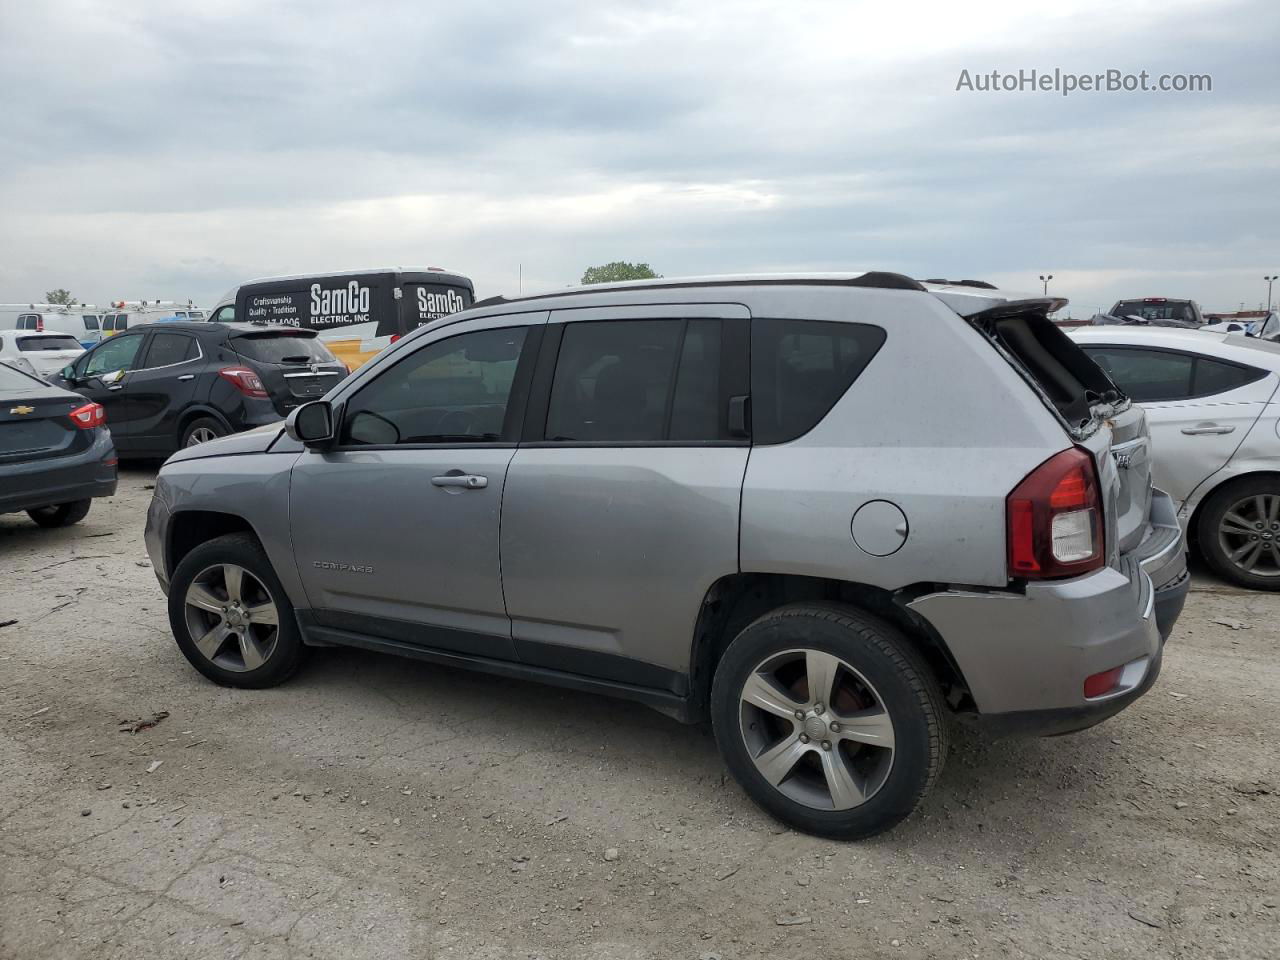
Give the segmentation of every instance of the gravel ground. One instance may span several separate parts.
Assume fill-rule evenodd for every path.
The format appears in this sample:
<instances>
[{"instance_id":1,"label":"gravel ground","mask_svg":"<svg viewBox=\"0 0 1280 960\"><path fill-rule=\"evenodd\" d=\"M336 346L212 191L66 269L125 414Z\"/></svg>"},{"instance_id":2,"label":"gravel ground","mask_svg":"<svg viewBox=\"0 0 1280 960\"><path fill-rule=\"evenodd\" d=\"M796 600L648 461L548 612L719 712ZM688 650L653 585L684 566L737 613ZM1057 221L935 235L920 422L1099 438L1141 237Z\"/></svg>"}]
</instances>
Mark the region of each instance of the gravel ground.
<instances>
[{"instance_id":1,"label":"gravel ground","mask_svg":"<svg viewBox=\"0 0 1280 960\"><path fill-rule=\"evenodd\" d=\"M591 958L1160 957L1280 957L1280 664L1276 661L1280 596L1243 593L1199 574L1156 689L1119 717L1080 735L1054 740L992 742L961 734L936 791L916 815L888 836L852 845L787 832L757 811L724 773L708 728L685 728L639 706L354 651L319 650L299 677L275 691L235 691L212 686L187 665L174 646L140 535L154 469L123 472L120 493L72 529L44 532L20 516L0 516L0 624L0 693L0 958L78 957ZM164 714L152 728L121 733L120 722Z\"/></svg>"}]
</instances>

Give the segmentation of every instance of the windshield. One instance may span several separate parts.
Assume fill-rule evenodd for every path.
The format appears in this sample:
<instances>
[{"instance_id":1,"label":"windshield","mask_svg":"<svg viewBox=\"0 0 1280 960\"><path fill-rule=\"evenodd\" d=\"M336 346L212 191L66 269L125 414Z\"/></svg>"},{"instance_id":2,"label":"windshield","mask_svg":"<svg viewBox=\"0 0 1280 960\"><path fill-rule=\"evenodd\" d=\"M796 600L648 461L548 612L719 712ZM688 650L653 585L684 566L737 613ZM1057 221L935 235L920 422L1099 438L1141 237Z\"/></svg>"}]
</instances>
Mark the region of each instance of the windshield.
<instances>
[{"instance_id":1,"label":"windshield","mask_svg":"<svg viewBox=\"0 0 1280 960\"><path fill-rule=\"evenodd\" d=\"M1194 322L1194 314L1188 301L1169 301L1126 300L1118 302L1111 311L1111 315L1120 317L1135 316L1148 320L1175 320L1187 322Z\"/></svg>"},{"instance_id":2,"label":"windshield","mask_svg":"<svg viewBox=\"0 0 1280 960\"><path fill-rule=\"evenodd\" d=\"M83 348L73 336L42 336L38 337L26 337L18 340L19 351L26 352L53 351L74 350L79 351Z\"/></svg>"},{"instance_id":3,"label":"windshield","mask_svg":"<svg viewBox=\"0 0 1280 960\"><path fill-rule=\"evenodd\" d=\"M232 338L230 344L236 352L247 359L269 363L306 363L333 362L337 359L318 338L301 333L282 333L278 334L255 334Z\"/></svg>"}]
</instances>

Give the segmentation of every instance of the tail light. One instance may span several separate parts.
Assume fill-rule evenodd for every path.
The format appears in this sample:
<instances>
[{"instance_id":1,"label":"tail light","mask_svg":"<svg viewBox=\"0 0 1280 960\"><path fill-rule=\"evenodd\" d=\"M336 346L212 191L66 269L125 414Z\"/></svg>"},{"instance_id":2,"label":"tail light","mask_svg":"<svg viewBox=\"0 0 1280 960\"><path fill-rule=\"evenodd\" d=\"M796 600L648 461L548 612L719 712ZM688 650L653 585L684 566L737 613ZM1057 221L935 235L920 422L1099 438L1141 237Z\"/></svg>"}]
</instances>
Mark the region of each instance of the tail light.
<instances>
[{"instance_id":1,"label":"tail light","mask_svg":"<svg viewBox=\"0 0 1280 960\"><path fill-rule=\"evenodd\" d=\"M37 332L43 332L45 329L43 318L42 316L37 316L36 321L36 328L35 328Z\"/></svg>"},{"instance_id":2,"label":"tail light","mask_svg":"<svg viewBox=\"0 0 1280 960\"><path fill-rule=\"evenodd\" d=\"M219 375L233 385L239 392L248 397L265 398L269 396L258 374L248 367L227 367L219 370Z\"/></svg>"},{"instance_id":3,"label":"tail light","mask_svg":"<svg viewBox=\"0 0 1280 960\"><path fill-rule=\"evenodd\" d=\"M106 420L105 409L99 404L91 402L70 411L69 416L77 428L84 430L93 429L104 425Z\"/></svg>"},{"instance_id":4,"label":"tail light","mask_svg":"<svg viewBox=\"0 0 1280 960\"><path fill-rule=\"evenodd\" d=\"M1100 488L1092 457L1081 448L1072 448L1055 455L1031 472L1007 498L1008 570L1010 578L1043 579L1073 576L1095 570L1103 566L1104 546Z\"/></svg>"}]
</instances>

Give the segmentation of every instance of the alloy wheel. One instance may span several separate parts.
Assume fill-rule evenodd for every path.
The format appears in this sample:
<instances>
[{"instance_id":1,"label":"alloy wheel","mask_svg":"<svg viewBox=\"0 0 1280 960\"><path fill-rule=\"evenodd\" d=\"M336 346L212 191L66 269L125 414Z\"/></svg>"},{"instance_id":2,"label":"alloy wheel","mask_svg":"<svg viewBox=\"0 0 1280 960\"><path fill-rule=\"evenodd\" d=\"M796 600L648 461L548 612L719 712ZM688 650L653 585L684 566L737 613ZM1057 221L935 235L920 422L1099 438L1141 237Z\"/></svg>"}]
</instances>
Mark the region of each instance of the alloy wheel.
<instances>
[{"instance_id":1,"label":"alloy wheel","mask_svg":"<svg viewBox=\"0 0 1280 960\"><path fill-rule=\"evenodd\" d=\"M1240 570L1252 576L1263 577L1280 577L1280 494L1256 494L1237 500L1223 515L1218 528L1219 544L1225 557Z\"/></svg>"},{"instance_id":2,"label":"alloy wheel","mask_svg":"<svg viewBox=\"0 0 1280 960\"><path fill-rule=\"evenodd\" d=\"M740 693L740 730L749 755L759 773L785 796L810 808L843 811L865 803L883 787L893 763L895 751L894 725L882 698L866 677L840 657L815 649L794 649L771 656L751 671Z\"/></svg>"},{"instance_id":3,"label":"alloy wheel","mask_svg":"<svg viewBox=\"0 0 1280 960\"><path fill-rule=\"evenodd\" d=\"M186 444L187 447L195 446L218 438L218 435L213 429L206 427L198 427L189 434Z\"/></svg>"},{"instance_id":4,"label":"alloy wheel","mask_svg":"<svg viewBox=\"0 0 1280 960\"><path fill-rule=\"evenodd\" d=\"M267 589L260 579L244 568L235 564L224 563L211 566L200 572L187 588L184 598L186 624L193 644L205 658L222 669L234 672L247 672L263 666L274 652L279 635L279 612Z\"/></svg>"}]
</instances>

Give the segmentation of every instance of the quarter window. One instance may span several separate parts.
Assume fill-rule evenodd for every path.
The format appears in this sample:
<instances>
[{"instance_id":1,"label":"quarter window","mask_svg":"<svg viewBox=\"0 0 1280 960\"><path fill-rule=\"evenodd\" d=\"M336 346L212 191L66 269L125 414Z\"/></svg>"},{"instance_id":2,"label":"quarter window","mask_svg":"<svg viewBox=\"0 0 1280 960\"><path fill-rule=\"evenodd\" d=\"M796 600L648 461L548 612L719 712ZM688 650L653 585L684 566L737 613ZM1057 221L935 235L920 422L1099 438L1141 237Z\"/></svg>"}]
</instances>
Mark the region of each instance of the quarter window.
<instances>
[{"instance_id":1,"label":"quarter window","mask_svg":"<svg viewBox=\"0 0 1280 960\"><path fill-rule=\"evenodd\" d=\"M346 446L492 442L503 439L512 386L527 331L525 326L472 332L451 337L419 349L384 372L356 394L348 404L339 441Z\"/></svg>"},{"instance_id":2,"label":"quarter window","mask_svg":"<svg viewBox=\"0 0 1280 960\"><path fill-rule=\"evenodd\" d=\"M754 443L767 444L788 442L810 431L846 392L883 344L886 334L879 326L840 322L758 318L752 320L752 426Z\"/></svg>"},{"instance_id":3,"label":"quarter window","mask_svg":"<svg viewBox=\"0 0 1280 960\"><path fill-rule=\"evenodd\" d=\"M565 325L551 390L544 438L557 442L628 443L676 441L712 441L724 439L720 416L721 321L708 319L686 320L657 320L576 322Z\"/></svg>"},{"instance_id":4,"label":"quarter window","mask_svg":"<svg viewBox=\"0 0 1280 960\"><path fill-rule=\"evenodd\" d=\"M217 310L212 317L212 322L231 322L235 320L235 309L234 305L225 305Z\"/></svg>"}]
</instances>

